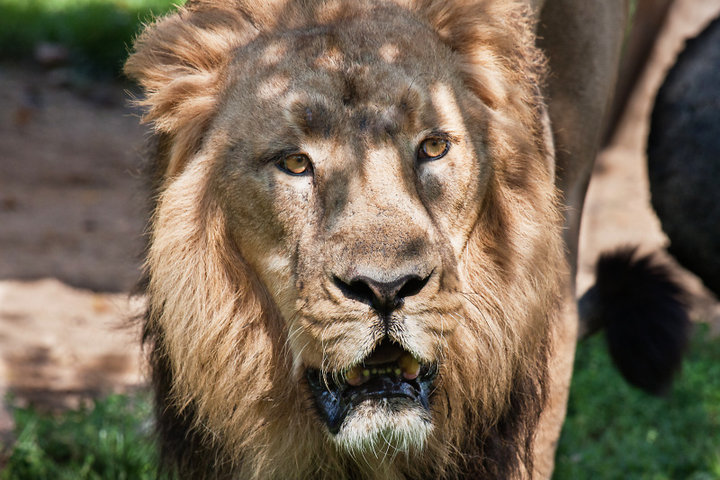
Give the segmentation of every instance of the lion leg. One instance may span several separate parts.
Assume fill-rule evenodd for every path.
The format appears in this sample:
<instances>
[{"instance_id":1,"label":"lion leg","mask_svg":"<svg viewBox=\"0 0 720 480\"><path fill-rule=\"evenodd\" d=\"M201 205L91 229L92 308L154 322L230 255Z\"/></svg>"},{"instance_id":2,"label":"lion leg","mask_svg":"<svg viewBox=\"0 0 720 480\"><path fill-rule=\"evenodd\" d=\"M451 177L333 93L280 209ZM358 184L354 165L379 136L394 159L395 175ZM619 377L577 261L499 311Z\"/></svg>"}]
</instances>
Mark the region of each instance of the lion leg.
<instances>
[{"instance_id":1,"label":"lion leg","mask_svg":"<svg viewBox=\"0 0 720 480\"><path fill-rule=\"evenodd\" d=\"M591 0L580 2L573 0L548 0L539 12L538 43L548 57L550 72L546 93L556 150L556 181L565 207L565 239L571 274L568 280L564 314L551 339L552 351L549 367L548 404L541 417L534 446L535 458L534 466L536 478L550 478L554 465L554 454L565 414L577 334L577 316L574 291L574 280L577 269L578 240L583 203L596 155L599 149L615 87L628 8L628 0Z\"/></svg>"},{"instance_id":2,"label":"lion leg","mask_svg":"<svg viewBox=\"0 0 720 480\"><path fill-rule=\"evenodd\" d=\"M613 98L621 56L621 50L627 18L627 0L589 0L581 3L571 0L548 0L541 11L538 29L538 43L548 57L550 72L546 93L556 150L557 182L564 204L569 208L566 214L565 235L573 276L576 269L580 220L585 194L593 166L606 125L606 118Z\"/></svg>"},{"instance_id":3,"label":"lion leg","mask_svg":"<svg viewBox=\"0 0 720 480\"><path fill-rule=\"evenodd\" d=\"M612 109L609 113L609 122L604 139L605 144L610 141L621 118L635 86L644 70L653 48L658 35L663 25L674 0L637 0L632 20L632 26L625 43L624 52L620 68L618 81L614 97Z\"/></svg>"}]
</instances>

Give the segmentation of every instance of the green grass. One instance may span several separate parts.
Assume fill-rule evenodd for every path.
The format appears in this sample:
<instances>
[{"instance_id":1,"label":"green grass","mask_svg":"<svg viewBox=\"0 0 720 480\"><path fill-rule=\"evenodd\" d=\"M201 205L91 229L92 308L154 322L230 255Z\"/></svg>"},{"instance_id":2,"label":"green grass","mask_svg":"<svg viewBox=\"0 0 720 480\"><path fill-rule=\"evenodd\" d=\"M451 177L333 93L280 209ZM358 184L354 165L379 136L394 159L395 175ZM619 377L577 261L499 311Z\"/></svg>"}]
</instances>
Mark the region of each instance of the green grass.
<instances>
[{"instance_id":1,"label":"green grass","mask_svg":"<svg viewBox=\"0 0 720 480\"><path fill-rule=\"evenodd\" d=\"M682 374L668 398L654 398L628 387L612 367L601 338L595 338L579 346L567 417L557 456L555 480L609 479L686 480L705 480L720 479L720 339L709 340L705 328L696 335ZM156 479L156 459L151 433L151 407L147 393L134 396L110 396L84 408L54 417L24 408L14 410L17 440L6 468L0 475L0 480Z\"/></svg>"},{"instance_id":2,"label":"green grass","mask_svg":"<svg viewBox=\"0 0 720 480\"><path fill-rule=\"evenodd\" d=\"M35 45L44 42L57 43L69 49L71 66L79 71L97 76L118 76L134 36L138 33L142 23L168 11L176 4L182 4L185 0L0 0L0 60L24 61L32 58Z\"/></svg>"},{"instance_id":3,"label":"green grass","mask_svg":"<svg viewBox=\"0 0 720 480\"><path fill-rule=\"evenodd\" d=\"M557 454L555 480L603 479L692 480L720 479L720 339L708 340L706 329L701 329L693 343L681 375L668 398L654 398L635 390L627 385L612 366L605 349L603 337L594 338L579 346L568 408L568 415Z\"/></svg>"},{"instance_id":4,"label":"green grass","mask_svg":"<svg viewBox=\"0 0 720 480\"><path fill-rule=\"evenodd\" d=\"M0 475L1 480L150 480L158 478L156 470L157 459L151 436L151 405L147 395L139 395L132 397L114 395L99 401L88 407L66 412L60 416L41 414L32 409L17 409L14 414L17 439L7 465Z\"/></svg>"}]
</instances>

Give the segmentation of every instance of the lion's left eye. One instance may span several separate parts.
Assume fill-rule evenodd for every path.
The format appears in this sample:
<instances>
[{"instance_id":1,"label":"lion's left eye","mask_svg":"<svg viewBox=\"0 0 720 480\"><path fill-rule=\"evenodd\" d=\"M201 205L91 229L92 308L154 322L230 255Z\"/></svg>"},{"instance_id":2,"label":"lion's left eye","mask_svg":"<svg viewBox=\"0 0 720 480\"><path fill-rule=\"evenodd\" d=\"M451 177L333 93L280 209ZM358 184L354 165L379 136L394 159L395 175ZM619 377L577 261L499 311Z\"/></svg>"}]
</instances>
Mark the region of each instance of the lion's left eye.
<instances>
[{"instance_id":1,"label":"lion's left eye","mask_svg":"<svg viewBox=\"0 0 720 480\"><path fill-rule=\"evenodd\" d=\"M446 155L449 150L450 146L449 140L439 137L431 137L422 141L419 147L418 154L418 160L436 160Z\"/></svg>"},{"instance_id":2,"label":"lion's left eye","mask_svg":"<svg viewBox=\"0 0 720 480\"><path fill-rule=\"evenodd\" d=\"M292 175L303 175L312 171L312 164L308 156L304 154L293 154L286 156L277 162L278 168Z\"/></svg>"}]
</instances>

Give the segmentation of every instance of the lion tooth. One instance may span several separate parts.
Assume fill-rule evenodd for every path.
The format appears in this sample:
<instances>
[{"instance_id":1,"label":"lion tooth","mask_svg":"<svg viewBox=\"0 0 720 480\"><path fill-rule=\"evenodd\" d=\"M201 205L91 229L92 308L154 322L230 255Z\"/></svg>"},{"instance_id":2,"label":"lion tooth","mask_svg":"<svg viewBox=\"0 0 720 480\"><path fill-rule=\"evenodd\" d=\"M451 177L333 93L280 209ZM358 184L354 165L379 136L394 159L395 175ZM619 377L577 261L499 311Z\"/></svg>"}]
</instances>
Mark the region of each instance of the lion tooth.
<instances>
[{"instance_id":1,"label":"lion tooth","mask_svg":"<svg viewBox=\"0 0 720 480\"><path fill-rule=\"evenodd\" d=\"M362 372L360 368L356 366L350 369L346 372L345 377L347 383L352 386L357 386L361 385L364 381L364 377L362 376Z\"/></svg>"},{"instance_id":2,"label":"lion tooth","mask_svg":"<svg viewBox=\"0 0 720 480\"><path fill-rule=\"evenodd\" d=\"M404 353L398 361L398 364L402 372L403 377L409 380L412 380L418 377L420 368L420 365L417 359L415 359L410 353Z\"/></svg>"}]
</instances>

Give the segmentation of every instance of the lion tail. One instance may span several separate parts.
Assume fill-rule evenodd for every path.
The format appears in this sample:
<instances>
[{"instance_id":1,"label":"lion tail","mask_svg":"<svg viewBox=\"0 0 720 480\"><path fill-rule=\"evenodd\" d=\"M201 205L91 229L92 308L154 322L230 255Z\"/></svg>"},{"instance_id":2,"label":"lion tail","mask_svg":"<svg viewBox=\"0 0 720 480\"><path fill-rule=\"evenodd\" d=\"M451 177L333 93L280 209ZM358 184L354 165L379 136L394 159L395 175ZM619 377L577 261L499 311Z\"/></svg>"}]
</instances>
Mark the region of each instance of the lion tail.
<instances>
[{"instance_id":1,"label":"lion tail","mask_svg":"<svg viewBox=\"0 0 720 480\"><path fill-rule=\"evenodd\" d=\"M579 307L583 339L604 328L611 358L618 369L629 383L651 394L662 395L670 389L674 375L679 371L689 339L691 327L688 311L688 294L681 284L675 279L668 264L656 254L639 256L635 247L627 247L601 255L596 268L596 283L580 298Z\"/></svg>"}]
</instances>

